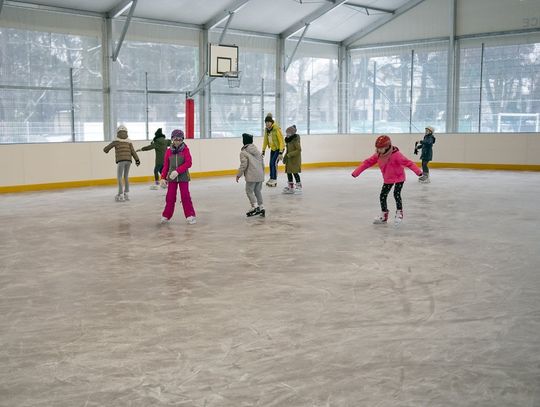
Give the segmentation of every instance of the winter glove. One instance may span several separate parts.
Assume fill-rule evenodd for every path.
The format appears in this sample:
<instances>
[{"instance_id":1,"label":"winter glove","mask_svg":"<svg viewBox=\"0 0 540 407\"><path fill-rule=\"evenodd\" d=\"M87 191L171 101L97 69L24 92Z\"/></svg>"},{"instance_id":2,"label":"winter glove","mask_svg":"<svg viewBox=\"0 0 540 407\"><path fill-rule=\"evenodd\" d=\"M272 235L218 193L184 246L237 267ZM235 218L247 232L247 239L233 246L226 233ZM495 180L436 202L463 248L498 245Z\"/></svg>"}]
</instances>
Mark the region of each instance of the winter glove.
<instances>
[{"instance_id":1,"label":"winter glove","mask_svg":"<svg viewBox=\"0 0 540 407\"><path fill-rule=\"evenodd\" d=\"M276 164L283 160L283 156L282 152L280 152L277 158L276 163Z\"/></svg>"},{"instance_id":2,"label":"winter glove","mask_svg":"<svg viewBox=\"0 0 540 407\"><path fill-rule=\"evenodd\" d=\"M236 182L238 183L240 178L237 174L236 177Z\"/></svg>"},{"instance_id":3,"label":"winter glove","mask_svg":"<svg viewBox=\"0 0 540 407\"><path fill-rule=\"evenodd\" d=\"M175 170L174 170L170 173L169 178L169 180L175 180L178 176L179 175L177 171Z\"/></svg>"},{"instance_id":4,"label":"winter glove","mask_svg":"<svg viewBox=\"0 0 540 407\"><path fill-rule=\"evenodd\" d=\"M165 188L167 184L165 179L162 178L160 181L160 184L162 188Z\"/></svg>"},{"instance_id":5,"label":"winter glove","mask_svg":"<svg viewBox=\"0 0 540 407\"><path fill-rule=\"evenodd\" d=\"M136 160L136 166L139 166L140 165L140 161L138 160Z\"/></svg>"}]
</instances>

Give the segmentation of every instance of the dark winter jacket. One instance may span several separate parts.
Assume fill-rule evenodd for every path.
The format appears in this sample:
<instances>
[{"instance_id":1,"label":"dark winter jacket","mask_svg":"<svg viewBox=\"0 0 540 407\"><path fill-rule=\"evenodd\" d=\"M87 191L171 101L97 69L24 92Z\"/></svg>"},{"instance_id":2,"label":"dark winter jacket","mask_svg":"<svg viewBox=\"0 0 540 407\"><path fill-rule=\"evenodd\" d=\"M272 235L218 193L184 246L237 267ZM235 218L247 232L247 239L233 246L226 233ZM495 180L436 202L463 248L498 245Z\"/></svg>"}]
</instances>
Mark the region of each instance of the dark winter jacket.
<instances>
[{"instance_id":1,"label":"dark winter jacket","mask_svg":"<svg viewBox=\"0 0 540 407\"><path fill-rule=\"evenodd\" d=\"M154 149L155 151L155 165L164 165L164 157L166 149L171 145L171 139L166 139L164 134L159 133L158 135L157 133L150 145L141 148L142 151L148 151Z\"/></svg>"},{"instance_id":2,"label":"dark winter jacket","mask_svg":"<svg viewBox=\"0 0 540 407\"><path fill-rule=\"evenodd\" d=\"M423 161L431 161L433 156L433 144L435 143L436 139L433 134L429 133L424 136L423 140L419 143L417 148L421 149L422 150L420 159Z\"/></svg>"},{"instance_id":3,"label":"dark winter jacket","mask_svg":"<svg viewBox=\"0 0 540 407\"><path fill-rule=\"evenodd\" d=\"M301 172L301 151L300 136L297 134L285 137L286 149L286 153L283 160L285 164L285 172L290 174L299 173Z\"/></svg>"}]
</instances>

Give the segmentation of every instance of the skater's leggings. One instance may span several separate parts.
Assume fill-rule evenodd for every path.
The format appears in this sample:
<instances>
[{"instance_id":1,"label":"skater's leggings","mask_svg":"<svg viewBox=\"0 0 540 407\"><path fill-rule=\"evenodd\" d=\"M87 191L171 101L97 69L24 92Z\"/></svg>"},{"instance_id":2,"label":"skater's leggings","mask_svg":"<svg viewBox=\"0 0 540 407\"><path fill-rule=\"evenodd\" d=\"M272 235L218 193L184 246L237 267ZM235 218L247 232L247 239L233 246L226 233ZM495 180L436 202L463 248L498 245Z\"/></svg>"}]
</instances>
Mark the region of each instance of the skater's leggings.
<instances>
[{"instance_id":1,"label":"skater's leggings","mask_svg":"<svg viewBox=\"0 0 540 407\"><path fill-rule=\"evenodd\" d=\"M161 172L162 172L163 167L163 163L161 164L156 164L154 168L154 178L156 183L159 181Z\"/></svg>"},{"instance_id":2,"label":"skater's leggings","mask_svg":"<svg viewBox=\"0 0 540 407\"><path fill-rule=\"evenodd\" d=\"M422 161L422 168L423 174L429 174L429 170L428 165L429 161Z\"/></svg>"},{"instance_id":3,"label":"skater's leggings","mask_svg":"<svg viewBox=\"0 0 540 407\"><path fill-rule=\"evenodd\" d=\"M186 218L190 216L195 216L195 211L192 202L189 190L189 182L185 181L175 182L169 180L167 193L166 198L166 205L164 210L162 216L168 219L171 219L174 213L177 196L176 188L180 188L180 195L182 203L184 214Z\"/></svg>"},{"instance_id":4,"label":"skater's leggings","mask_svg":"<svg viewBox=\"0 0 540 407\"><path fill-rule=\"evenodd\" d=\"M400 182L393 184L383 184L383 186L380 195L380 199L381 209L384 213L388 211L387 204L387 196L394 185L394 196L396 203L397 210L402 210L402 205L401 192L404 182Z\"/></svg>"},{"instance_id":5,"label":"skater's leggings","mask_svg":"<svg viewBox=\"0 0 540 407\"><path fill-rule=\"evenodd\" d=\"M274 180L278 179L277 178L277 164L276 162L279 155L279 150L271 150L270 159L270 178Z\"/></svg>"},{"instance_id":6,"label":"skater's leggings","mask_svg":"<svg viewBox=\"0 0 540 407\"><path fill-rule=\"evenodd\" d=\"M131 163L130 161L121 161L117 163L117 172L118 190L118 194L128 193L129 191L129 171ZM122 178L124 178L125 187L123 191L122 182Z\"/></svg>"},{"instance_id":7,"label":"skater's leggings","mask_svg":"<svg viewBox=\"0 0 540 407\"><path fill-rule=\"evenodd\" d=\"M300 175L297 173L291 174L293 173L287 173L288 182L291 183L293 182L293 174L295 179L296 183L301 183Z\"/></svg>"},{"instance_id":8,"label":"skater's leggings","mask_svg":"<svg viewBox=\"0 0 540 407\"><path fill-rule=\"evenodd\" d=\"M262 182L246 182L246 188L245 186L246 193L251 204L253 206L257 205L259 207L263 205L263 200L261 192L262 186Z\"/></svg>"}]
</instances>

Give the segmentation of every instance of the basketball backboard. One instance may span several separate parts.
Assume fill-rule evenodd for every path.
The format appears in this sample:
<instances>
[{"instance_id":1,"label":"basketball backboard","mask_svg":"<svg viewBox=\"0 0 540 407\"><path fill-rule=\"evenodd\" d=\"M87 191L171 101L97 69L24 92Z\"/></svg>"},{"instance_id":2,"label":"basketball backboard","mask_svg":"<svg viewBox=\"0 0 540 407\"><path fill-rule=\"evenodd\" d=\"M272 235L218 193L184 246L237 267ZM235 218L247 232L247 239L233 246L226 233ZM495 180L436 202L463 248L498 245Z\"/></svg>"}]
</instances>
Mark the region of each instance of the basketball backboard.
<instances>
[{"instance_id":1,"label":"basketball backboard","mask_svg":"<svg viewBox=\"0 0 540 407\"><path fill-rule=\"evenodd\" d=\"M231 76L238 72L238 47L234 45L227 45L209 44L209 77L223 77L226 72L230 78Z\"/></svg>"}]
</instances>

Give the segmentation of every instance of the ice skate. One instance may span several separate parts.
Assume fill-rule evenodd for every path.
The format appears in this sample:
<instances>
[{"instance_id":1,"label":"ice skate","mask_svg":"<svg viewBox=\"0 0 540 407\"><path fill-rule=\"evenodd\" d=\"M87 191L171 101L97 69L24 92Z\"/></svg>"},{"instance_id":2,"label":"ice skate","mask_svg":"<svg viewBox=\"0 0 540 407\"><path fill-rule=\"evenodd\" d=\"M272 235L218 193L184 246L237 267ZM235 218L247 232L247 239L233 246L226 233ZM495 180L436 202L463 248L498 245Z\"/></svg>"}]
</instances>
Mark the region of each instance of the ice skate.
<instances>
[{"instance_id":1,"label":"ice skate","mask_svg":"<svg viewBox=\"0 0 540 407\"><path fill-rule=\"evenodd\" d=\"M373 224L386 224L388 219L389 212L387 211L383 212L381 212L381 213L378 217L374 219Z\"/></svg>"},{"instance_id":2,"label":"ice skate","mask_svg":"<svg viewBox=\"0 0 540 407\"><path fill-rule=\"evenodd\" d=\"M288 186L284 187L282 191L283 194L294 194L295 192L294 184L293 183L289 183Z\"/></svg>"},{"instance_id":3,"label":"ice skate","mask_svg":"<svg viewBox=\"0 0 540 407\"><path fill-rule=\"evenodd\" d=\"M302 189L302 185L301 183L297 183L295 188L294 193L299 195L303 193Z\"/></svg>"},{"instance_id":4,"label":"ice skate","mask_svg":"<svg viewBox=\"0 0 540 407\"><path fill-rule=\"evenodd\" d=\"M246 216L249 217L251 217L257 215L259 212L259 208L257 207L253 207L252 209L247 212L246 211Z\"/></svg>"},{"instance_id":5,"label":"ice skate","mask_svg":"<svg viewBox=\"0 0 540 407\"><path fill-rule=\"evenodd\" d=\"M124 196L121 194L119 194L115 196L115 201L118 202L123 202L124 200Z\"/></svg>"},{"instance_id":6,"label":"ice skate","mask_svg":"<svg viewBox=\"0 0 540 407\"><path fill-rule=\"evenodd\" d=\"M150 190L157 190L159 189L159 185L155 184L150 186Z\"/></svg>"},{"instance_id":7,"label":"ice skate","mask_svg":"<svg viewBox=\"0 0 540 407\"><path fill-rule=\"evenodd\" d=\"M425 174L427 175L423 175L419 178L419 182L424 184L428 184L430 183L429 174Z\"/></svg>"},{"instance_id":8,"label":"ice skate","mask_svg":"<svg viewBox=\"0 0 540 407\"><path fill-rule=\"evenodd\" d=\"M277 185L277 180L273 179L269 179L266 184L269 187L276 187Z\"/></svg>"},{"instance_id":9,"label":"ice skate","mask_svg":"<svg viewBox=\"0 0 540 407\"><path fill-rule=\"evenodd\" d=\"M160 221L161 224L165 224L169 222L169 219L163 216L161 216Z\"/></svg>"},{"instance_id":10,"label":"ice skate","mask_svg":"<svg viewBox=\"0 0 540 407\"><path fill-rule=\"evenodd\" d=\"M196 218L194 216L190 216L186 218L186 222L191 225L196 223Z\"/></svg>"},{"instance_id":11,"label":"ice skate","mask_svg":"<svg viewBox=\"0 0 540 407\"><path fill-rule=\"evenodd\" d=\"M261 217L265 217L265 209L256 208L258 209L258 213L257 214Z\"/></svg>"},{"instance_id":12,"label":"ice skate","mask_svg":"<svg viewBox=\"0 0 540 407\"><path fill-rule=\"evenodd\" d=\"M403 219L403 210L397 210L396 213L394 221L394 223L397 227L398 226L402 223Z\"/></svg>"},{"instance_id":13,"label":"ice skate","mask_svg":"<svg viewBox=\"0 0 540 407\"><path fill-rule=\"evenodd\" d=\"M129 201L130 199L128 193L124 193L124 201Z\"/></svg>"}]
</instances>

